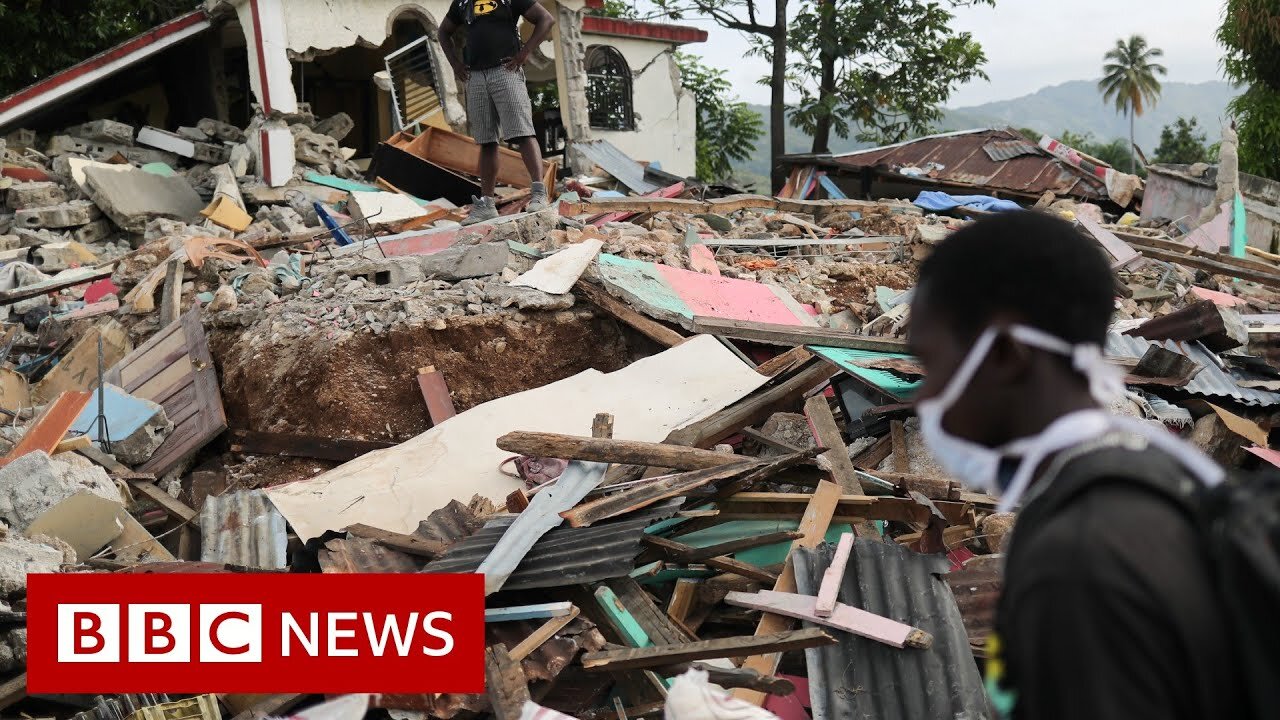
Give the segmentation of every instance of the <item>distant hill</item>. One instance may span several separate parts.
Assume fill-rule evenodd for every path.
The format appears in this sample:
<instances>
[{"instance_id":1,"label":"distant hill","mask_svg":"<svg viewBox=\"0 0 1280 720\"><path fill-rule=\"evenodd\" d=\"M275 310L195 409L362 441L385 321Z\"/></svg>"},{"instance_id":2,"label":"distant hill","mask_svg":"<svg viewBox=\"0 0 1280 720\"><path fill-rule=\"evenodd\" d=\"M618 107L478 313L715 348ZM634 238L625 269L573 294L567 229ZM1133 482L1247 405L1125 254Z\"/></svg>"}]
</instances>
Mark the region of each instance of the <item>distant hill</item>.
<instances>
[{"instance_id":1,"label":"distant hill","mask_svg":"<svg viewBox=\"0 0 1280 720\"><path fill-rule=\"evenodd\" d=\"M1094 81L1073 81L1041 89L1027 96L970 107L947 110L937 130L944 131L996 126L1028 127L1054 135L1065 129L1078 133L1088 133L1103 141L1128 137L1128 123L1125 117L1115 112L1112 105L1104 104ZM1228 82L1193 83L1164 82L1161 100L1136 121L1136 143L1150 155L1158 144L1161 129L1180 117L1195 117L1206 131L1210 143L1215 141L1227 104L1238 92ZM766 135L758 145L751 159L736 167L743 172L768 175L768 140ZM810 139L798 129L787 127L787 152L808 152L811 146ZM836 154L871 147L848 139L833 138L831 150ZM767 120L768 106L751 105L754 110Z\"/></svg>"}]
</instances>

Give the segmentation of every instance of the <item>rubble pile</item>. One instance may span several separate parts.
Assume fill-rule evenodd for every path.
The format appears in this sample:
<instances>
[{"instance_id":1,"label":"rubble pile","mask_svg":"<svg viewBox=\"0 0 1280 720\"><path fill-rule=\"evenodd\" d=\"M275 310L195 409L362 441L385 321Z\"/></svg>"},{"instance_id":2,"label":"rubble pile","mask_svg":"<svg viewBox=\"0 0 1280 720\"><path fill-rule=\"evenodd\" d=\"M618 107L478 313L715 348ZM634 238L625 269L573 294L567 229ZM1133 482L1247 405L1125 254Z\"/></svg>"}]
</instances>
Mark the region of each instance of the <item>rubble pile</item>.
<instances>
[{"instance_id":1,"label":"rubble pile","mask_svg":"<svg viewBox=\"0 0 1280 720\"><path fill-rule=\"evenodd\" d=\"M570 179L545 211L525 214L520 188L506 188L499 219L463 228L464 207L401 192L342 148L351 118L315 119L308 111L291 118L300 172L281 188L261 183L243 130L211 120L172 131L97 120L45 138L15 132L4 152L0 295L7 319L0 345L0 621L0 671L17 679L25 663L25 573L201 569L315 572L484 572L490 664L504 685L484 695L374 696L364 701L402 717L521 716L524 699L571 717L692 717L731 690L739 717L792 717L836 703L858 717L897 701L893 681L843 694L845 668L874 665L954 688L946 716L987 717L979 671L1000 579L999 554L1017 517L943 472L926 451L910 403L924 373L905 345L916 268L938 242L982 211L962 206L940 214L900 200L805 199L727 194L680 182L648 196L624 196L607 177ZM1117 306L1107 354L1125 373L1130 392L1113 410L1161 424L1232 467L1280 462L1268 439L1280 404L1280 258L1260 249L1227 253L1218 225L1141 227L1134 216L1050 195L1037 205L1076 222L1116 268ZM204 712L279 713L305 696L198 696ZM194 701L122 696L101 701L125 708ZM25 700L39 716L73 715L54 698Z\"/></svg>"}]
</instances>

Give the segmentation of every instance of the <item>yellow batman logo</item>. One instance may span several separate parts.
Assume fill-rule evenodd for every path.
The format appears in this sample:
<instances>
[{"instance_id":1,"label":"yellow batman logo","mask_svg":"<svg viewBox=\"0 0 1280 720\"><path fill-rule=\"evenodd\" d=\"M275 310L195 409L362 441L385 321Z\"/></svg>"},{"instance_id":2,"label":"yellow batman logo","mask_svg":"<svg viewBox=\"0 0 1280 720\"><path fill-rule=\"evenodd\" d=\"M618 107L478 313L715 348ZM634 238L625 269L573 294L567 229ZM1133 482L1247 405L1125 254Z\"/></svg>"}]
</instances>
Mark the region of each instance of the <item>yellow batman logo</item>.
<instances>
[{"instance_id":1,"label":"yellow batman logo","mask_svg":"<svg viewBox=\"0 0 1280 720\"><path fill-rule=\"evenodd\" d=\"M483 16L492 13L498 8L498 4L497 0L475 0L474 9L475 16Z\"/></svg>"}]
</instances>

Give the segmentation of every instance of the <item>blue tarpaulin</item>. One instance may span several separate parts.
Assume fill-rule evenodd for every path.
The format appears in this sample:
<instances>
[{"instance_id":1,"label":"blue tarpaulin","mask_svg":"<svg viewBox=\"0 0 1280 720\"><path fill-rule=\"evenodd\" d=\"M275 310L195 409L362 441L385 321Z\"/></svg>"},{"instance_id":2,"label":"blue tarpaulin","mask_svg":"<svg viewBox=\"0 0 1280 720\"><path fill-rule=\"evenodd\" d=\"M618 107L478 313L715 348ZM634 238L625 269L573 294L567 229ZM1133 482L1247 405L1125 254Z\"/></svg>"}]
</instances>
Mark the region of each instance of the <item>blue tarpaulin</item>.
<instances>
[{"instance_id":1,"label":"blue tarpaulin","mask_svg":"<svg viewBox=\"0 0 1280 720\"><path fill-rule=\"evenodd\" d=\"M1006 211L1019 210L1023 208L1015 202L982 195L953 196L947 193L939 191L922 191L913 203L926 210L941 212L960 207L971 207L978 210L987 211Z\"/></svg>"}]
</instances>

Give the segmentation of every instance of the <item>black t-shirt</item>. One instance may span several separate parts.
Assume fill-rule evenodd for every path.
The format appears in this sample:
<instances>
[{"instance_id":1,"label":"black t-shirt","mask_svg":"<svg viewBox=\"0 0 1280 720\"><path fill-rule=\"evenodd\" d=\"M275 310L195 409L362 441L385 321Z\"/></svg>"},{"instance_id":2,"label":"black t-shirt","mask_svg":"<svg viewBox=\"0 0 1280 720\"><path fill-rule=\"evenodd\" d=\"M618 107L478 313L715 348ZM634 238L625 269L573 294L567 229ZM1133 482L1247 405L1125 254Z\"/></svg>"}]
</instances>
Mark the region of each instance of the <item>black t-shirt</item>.
<instances>
[{"instance_id":1,"label":"black t-shirt","mask_svg":"<svg viewBox=\"0 0 1280 720\"><path fill-rule=\"evenodd\" d=\"M1034 506L1052 498L1052 485L1024 509L1012 539L996 626L996 657L988 662L988 688L996 710L1018 720L1129 720L1147 718L1198 720L1235 717L1243 692L1231 647L1230 632L1199 529L1175 501L1133 484L1101 483L1089 487L1060 507L1037 517Z\"/></svg>"},{"instance_id":2,"label":"black t-shirt","mask_svg":"<svg viewBox=\"0 0 1280 720\"><path fill-rule=\"evenodd\" d=\"M447 14L448 18L456 24L467 28L467 36L463 56L464 61L469 69L487 69L496 67L516 55L522 45L517 28L519 20L534 4L536 0L454 0ZM474 7L474 20L468 25L468 4Z\"/></svg>"}]
</instances>

